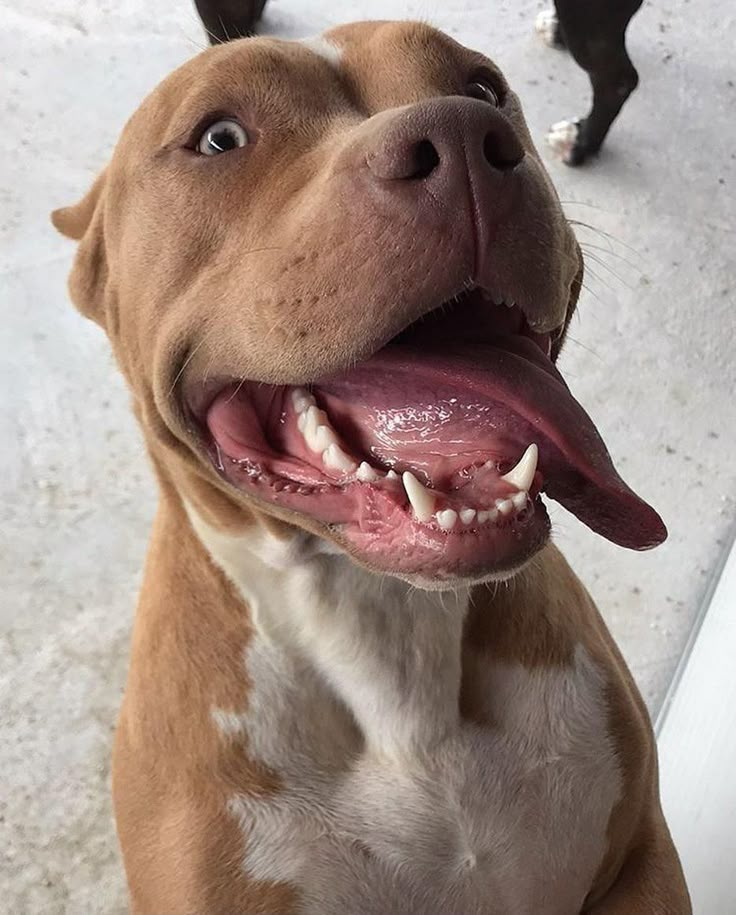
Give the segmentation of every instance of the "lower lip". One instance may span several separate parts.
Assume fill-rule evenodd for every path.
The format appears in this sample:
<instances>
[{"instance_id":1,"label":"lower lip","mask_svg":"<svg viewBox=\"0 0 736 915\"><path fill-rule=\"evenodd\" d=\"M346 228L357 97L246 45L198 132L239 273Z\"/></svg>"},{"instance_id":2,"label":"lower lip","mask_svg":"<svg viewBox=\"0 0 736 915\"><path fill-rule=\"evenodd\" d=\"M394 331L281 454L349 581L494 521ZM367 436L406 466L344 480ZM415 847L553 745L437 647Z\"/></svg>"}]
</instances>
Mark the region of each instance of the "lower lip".
<instances>
[{"instance_id":1,"label":"lower lip","mask_svg":"<svg viewBox=\"0 0 736 915\"><path fill-rule=\"evenodd\" d=\"M377 571L402 576L415 576L440 581L488 578L516 568L543 546L549 536L549 522L546 510L538 497L513 516L492 522L464 524L458 519L454 528L444 531L433 521L423 523L414 518L399 483L391 487L384 479L379 484L355 482L338 485L327 481L322 485L305 485L298 482L260 473L254 465L232 460L218 453L212 455L220 474L241 493L291 522L335 541L357 560Z\"/></svg>"},{"instance_id":2,"label":"lower lip","mask_svg":"<svg viewBox=\"0 0 736 915\"><path fill-rule=\"evenodd\" d=\"M549 537L549 520L543 505L539 500L512 521L500 525L489 524L446 532L433 525L421 524L409 517L396 527L370 534L350 523L339 532L338 539L350 553L376 570L404 576L415 576L436 581L477 580L500 576L518 567L542 547Z\"/></svg>"}]
</instances>

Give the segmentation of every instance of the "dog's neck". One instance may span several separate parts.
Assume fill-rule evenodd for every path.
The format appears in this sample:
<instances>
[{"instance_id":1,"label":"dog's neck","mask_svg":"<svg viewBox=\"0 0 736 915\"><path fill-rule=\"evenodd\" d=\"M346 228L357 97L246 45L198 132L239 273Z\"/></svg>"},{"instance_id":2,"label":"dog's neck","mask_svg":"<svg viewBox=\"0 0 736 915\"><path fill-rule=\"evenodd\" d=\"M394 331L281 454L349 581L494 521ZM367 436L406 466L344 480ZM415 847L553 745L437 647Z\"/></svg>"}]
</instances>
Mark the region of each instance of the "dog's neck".
<instances>
[{"instance_id":1,"label":"dog's neck","mask_svg":"<svg viewBox=\"0 0 736 915\"><path fill-rule=\"evenodd\" d=\"M210 526L190 507L187 512L197 535L213 559L235 585L247 605L258 635L290 653L297 652L320 674L353 715L369 750L388 756L430 748L458 727L463 623L470 597L467 588L449 592L426 592L394 578L372 574L313 536L296 533L286 540L256 529L241 535L227 534Z\"/></svg>"}]
</instances>

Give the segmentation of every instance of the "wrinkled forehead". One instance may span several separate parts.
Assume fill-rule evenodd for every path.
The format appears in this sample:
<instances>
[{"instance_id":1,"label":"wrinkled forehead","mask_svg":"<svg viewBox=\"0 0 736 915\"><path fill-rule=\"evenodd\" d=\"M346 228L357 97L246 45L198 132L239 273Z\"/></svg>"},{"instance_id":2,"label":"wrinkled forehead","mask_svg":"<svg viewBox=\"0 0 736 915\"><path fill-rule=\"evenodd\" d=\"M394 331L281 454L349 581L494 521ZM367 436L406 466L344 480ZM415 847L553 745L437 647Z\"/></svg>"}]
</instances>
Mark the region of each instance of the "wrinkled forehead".
<instances>
[{"instance_id":1,"label":"wrinkled forehead","mask_svg":"<svg viewBox=\"0 0 736 915\"><path fill-rule=\"evenodd\" d=\"M350 109L364 116L431 97L459 92L465 83L481 73L491 74L504 91L507 86L498 68L482 54L467 49L439 31L421 23L367 22L339 27L319 37L296 41L256 38L244 39L209 49L173 72L144 102L128 124L126 134L145 133L146 140L164 146L181 143L183 134L204 118L244 111L255 116L267 115L270 126L297 129L314 116L329 117Z\"/></svg>"},{"instance_id":2,"label":"wrinkled forehead","mask_svg":"<svg viewBox=\"0 0 736 915\"><path fill-rule=\"evenodd\" d=\"M367 113L418 101L432 95L442 95L458 91L468 80L482 71L493 75L499 86L505 90L506 85L500 70L482 54L464 47L443 33L425 24L409 22L381 22L375 23L358 23L339 27L329 32L319 41L338 46L340 67L358 102Z\"/></svg>"}]
</instances>

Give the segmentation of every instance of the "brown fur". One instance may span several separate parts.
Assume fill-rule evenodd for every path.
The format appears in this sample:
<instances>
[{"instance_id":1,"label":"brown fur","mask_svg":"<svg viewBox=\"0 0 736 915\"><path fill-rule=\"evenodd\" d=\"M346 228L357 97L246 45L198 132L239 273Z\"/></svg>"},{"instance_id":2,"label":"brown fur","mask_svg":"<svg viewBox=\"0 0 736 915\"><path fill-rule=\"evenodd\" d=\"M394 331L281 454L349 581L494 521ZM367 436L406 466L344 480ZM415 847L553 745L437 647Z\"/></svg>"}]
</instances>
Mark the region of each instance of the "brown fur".
<instances>
[{"instance_id":1,"label":"brown fur","mask_svg":"<svg viewBox=\"0 0 736 915\"><path fill-rule=\"evenodd\" d=\"M210 708L241 709L249 696L241 657L253 631L246 608L193 532L182 505L185 498L209 524L236 533L262 525L277 533L296 526L330 537L316 522L253 503L227 486L213 470L183 412L183 397L193 384L215 374L294 384L342 368L372 353L415 318L439 304L470 266L468 232L453 211L415 231L422 214L387 214L364 194L358 175L366 156L378 153L398 109L455 92L478 66L499 74L493 63L421 24L365 23L334 30L332 40L343 49L340 72L302 46L261 39L212 48L175 72L145 101L125 128L110 165L79 205L54 213L55 226L80 243L69 287L78 309L105 328L128 384L161 485L161 501L152 537L132 646L130 674L116 741L114 764L115 808L134 912L280 913L296 911L297 899L289 888L250 883L242 870L243 838L226 811L231 793L278 793L279 781L215 732ZM624 773L625 797L611 815L608 852L589 894L589 911L598 915L686 915L690 910L681 870L659 807L654 741L645 710L629 674L589 597L557 551L549 546L509 585L476 589L465 635L462 714L477 719L472 672L493 657L532 667L567 664L578 641L608 673L610 725ZM520 269L538 311L530 316L541 329L564 328L575 304L581 272L578 249L528 135L517 99L509 92L506 115L527 153L524 181L529 209L496 239L501 269ZM246 159L199 161L184 149L207 113L225 109L258 126ZM404 278L399 296L392 276Z\"/></svg>"}]
</instances>

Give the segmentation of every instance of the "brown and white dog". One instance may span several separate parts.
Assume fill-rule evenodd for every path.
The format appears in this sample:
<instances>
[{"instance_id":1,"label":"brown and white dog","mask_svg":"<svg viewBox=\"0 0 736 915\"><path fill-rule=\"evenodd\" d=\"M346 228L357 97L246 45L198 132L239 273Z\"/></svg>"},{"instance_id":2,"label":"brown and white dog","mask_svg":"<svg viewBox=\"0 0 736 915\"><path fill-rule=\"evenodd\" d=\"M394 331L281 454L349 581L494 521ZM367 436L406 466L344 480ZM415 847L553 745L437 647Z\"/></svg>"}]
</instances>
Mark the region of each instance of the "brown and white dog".
<instances>
[{"instance_id":1,"label":"brown and white dog","mask_svg":"<svg viewBox=\"0 0 736 915\"><path fill-rule=\"evenodd\" d=\"M133 635L131 666L114 753L114 800L134 913L313 913L317 915L572 915L685 915L691 905L660 807L654 741L643 702L591 599L554 546L540 492L563 503L593 529L625 547L650 548L666 536L659 517L621 482L594 427L553 366L580 289L583 262L552 185L530 140L518 100L493 62L423 24L361 22L305 44L253 38L212 48L181 67L155 90L128 122L109 166L79 205L54 213L55 226L80 242L69 286L78 308L105 328L128 384L162 490Z\"/></svg>"}]
</instances>

